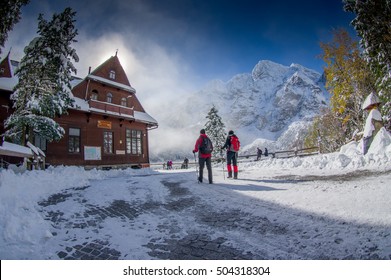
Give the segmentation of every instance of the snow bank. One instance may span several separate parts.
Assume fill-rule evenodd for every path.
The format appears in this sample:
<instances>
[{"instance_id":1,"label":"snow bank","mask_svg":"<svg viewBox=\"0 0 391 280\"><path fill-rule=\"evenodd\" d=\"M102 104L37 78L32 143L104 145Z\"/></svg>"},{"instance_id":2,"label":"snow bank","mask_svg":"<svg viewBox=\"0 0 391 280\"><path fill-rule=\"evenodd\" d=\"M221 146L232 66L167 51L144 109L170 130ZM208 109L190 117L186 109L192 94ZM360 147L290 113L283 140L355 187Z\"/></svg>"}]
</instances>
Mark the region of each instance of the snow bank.
<instances>
[{"instance_id":1,"label":"snow bank","mask_svg":"<svg viewBox=\"0 0 391 280\"><path fill-rule=\"evenodd\" d=\"M387 169L390 167L391 155L391 134L382 128L375 137L367 154L365 155L362 154L362 141L356 142L351 142L341 147L340 151L338 152L327 154L321 154L309 157L282 158L267 158L263 157L262 160L256 163L245 163L246 168L273 168L277 167L282 168L296 168L316 170L331 170L336 171L333 173L342 173L355 170L359 168L362 169Z\"/></svg>"},{"instance_id":2,"label":"snow bank","mask_svg":"<svg viewBox=\"0 0 391 280\"><path fill-rule=\"evenodd\" d=\"M5 169L0 171L0 260L4 251L1 249L4 244L22 244L29 245L33 247L44 241L52 236L50 221L46 221L40 212L37 203L51 195L57 193L62 190L81 187L89 185L90 180L100 180L105 178L128 174L147 174L154 171L148 170L141 170L137 171L129 169L125 170L121 170L99 171L95 169L87 171L80 167L51 167L45 171L37 170L22 173L20 170Z\"/></svg>"},{"instance_id":3,"label":"snow bank","mask_svg":"<svg viewBox=\"0 0 391 280\"><path fill-rule=\"evenodd\" d=\"M27 259L36 257L36 251L52 237L52 227L40 211L39 202L63 190L82 187L90 185L92 180L101 180L113 177L128 177L149 175L157 172L150 169L132 170L133 169L101 171L95 169L87 171L80 167L57 167L50 168L45 171L37 170L25 172L9 169L0 171L0 259L6 257L7 259L14 258L19 259L21 255ZM377 134L368 152L364 157L361 152L361 142L352 142L342 147L340 151L332 154L324 154L308 157L284 159L262 157L260 162L240 163L240 170L255 170L255 174L259 174L259 170L270 168L270 176L277 176L282 169L305 174L316 174L316 170L324 174L348 173L360 169L389 170L391 159L391 135L383 128ZM159 183L152 176L150 184ZM26 251L26 247L30 248L30 253ZM361 192L362 197L367 193Z\"/></svg>"}]
</instances>

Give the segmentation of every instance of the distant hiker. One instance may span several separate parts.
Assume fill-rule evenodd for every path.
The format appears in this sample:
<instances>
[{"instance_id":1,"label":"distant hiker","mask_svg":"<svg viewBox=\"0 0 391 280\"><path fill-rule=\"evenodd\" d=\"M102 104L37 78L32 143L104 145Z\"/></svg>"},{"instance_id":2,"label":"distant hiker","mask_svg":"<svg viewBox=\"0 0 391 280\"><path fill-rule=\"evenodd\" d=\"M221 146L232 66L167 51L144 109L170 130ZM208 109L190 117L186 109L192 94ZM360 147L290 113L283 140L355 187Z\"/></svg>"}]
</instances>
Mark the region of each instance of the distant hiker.
<instances>
[{"instance_id":1,"label":"distant hiker","mask_svg":"<svg viewBox=\"0 0 391 280\"><path fill-rule=\"evenodd\" d=\"M364 129L363 140L363 154L365 155L368 151L371 144L378 131L383 127L382 117L380 112L378 108L381 103L380 100L373 91L365 100L361 109L369 111L368 117L367 117Z\"/></svg>"},{"instance_id":2,"label":"distant hiker","mask_svg":"<svg viewBox=\"0 0 391 280\"><path fill-rule=\"evenodd\" d=\"M170 170L172 169L172 161L170 160L168 161L167 162L167 169Z\"/></svg>"},{"instance_id":3,"label":"distant hiker","mask_svg":"<svg viewBox=\"0 0 391 280\"><path fill-rule=\"evenodd\" d=\"M166 168L166 163L163 163L163 170L167 169Z\"/></svg>"},{"instance_id":4,"label":"distant hiker","mask_svg":"<svg viewBox=\"0 0 391 280\"><path fill-rule=\"evenodd\" d=\"M189 159L186 157L185 156L184 162L182 164L181 169L188 169L188 165Z\"/></svg>"},{"instance_id":5,"label":"distant hiker","mask_svg":"<svg viewBox=\"0 0 391 280\"><path fill-rule=\"evenodd\" d=\"M261 158L262 154L262 150L258 148L257 149L257 157L256 161L257 161Z\"/></svg>"},{"instance_id":6,"label":"distant hiker","mask_svg":"<svg viewBox=\"0 0 391 280\"><path fill-rule=\"evenodd\" d=\"M265 152L264 153L265 157L268 156L268 150L269 149L265 148Z\"/></svg>"},{"instance_id":7,"label":"distant hiker","mask_svg":"<svg viewBox=\"0 0 391 280\"><path fill-rule=\"evenodd\" d=\"M221 148L223 149L226 148L227 150L227 164L228 178L232 178L232 171L231 162L233 165L233 169L234 179L238 179L238 172L237 159L238 155L237 155L240 148L240 142L238 138L234 133L232 130L230 130L226 139L225 145Z\"/></svg>"},{"instance_id":8,"label":"distant hiker","mask_svg":"<svg viewBox=\"0 0 391 280\"><path fill-rule=\"evenodd\" d=\"M211 141L208 137L205 132L205 129L201 129L199 138L197 139L193 152L194 153L198 152L199 158L199 172L198 181L201 182L203 181L203 170L206 162L206 166L208 171L208 179L210 184L214 183L213 182L212 171L211 160L211 156L213 149L213 145Z\"/></svg>"}]
</instances>

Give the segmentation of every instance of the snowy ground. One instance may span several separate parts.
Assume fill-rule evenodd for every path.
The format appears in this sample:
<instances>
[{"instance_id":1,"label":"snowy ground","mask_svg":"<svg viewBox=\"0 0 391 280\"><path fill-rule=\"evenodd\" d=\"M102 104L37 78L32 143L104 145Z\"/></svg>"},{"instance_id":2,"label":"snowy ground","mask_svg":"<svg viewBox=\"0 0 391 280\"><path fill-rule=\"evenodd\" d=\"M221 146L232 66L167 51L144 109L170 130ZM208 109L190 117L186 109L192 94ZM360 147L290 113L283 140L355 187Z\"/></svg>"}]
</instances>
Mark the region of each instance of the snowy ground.
<instances>
[{"instance_id":1,"label":"snowy ground","mask_svg":"<svg viewBox=\"0 0 391 280\"><path fill-rule=\"evenodd\" d=\"M364 156L360 154L358 145L354 143L344 146L339 153L321 155L303 158L279 159L264 158L259 162L240 163L239 181L224 178L221 165L214 166L214 184L197 184L195 169L162 171L149 169L137 170L86 171L76 167L63 167L51 168L46 171L19 172L11 170L0 170L0 259L77 259L81 258L100 259L106 258L117 259L386 259L391 260L391 136L382 130L377 136L368 154Z\"/></svg>"}]
</instances>

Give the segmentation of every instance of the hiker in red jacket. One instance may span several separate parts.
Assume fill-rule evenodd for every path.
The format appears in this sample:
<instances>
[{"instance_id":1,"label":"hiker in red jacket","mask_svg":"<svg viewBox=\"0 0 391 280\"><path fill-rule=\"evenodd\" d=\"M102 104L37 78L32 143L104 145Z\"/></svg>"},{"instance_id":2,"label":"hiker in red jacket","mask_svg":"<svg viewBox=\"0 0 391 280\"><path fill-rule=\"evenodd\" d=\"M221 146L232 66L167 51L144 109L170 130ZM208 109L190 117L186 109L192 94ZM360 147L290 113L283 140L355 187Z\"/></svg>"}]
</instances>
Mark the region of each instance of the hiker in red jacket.
<instances>
[{"instance_id":1,"label":"hiker in red jacket","mask_svg":"<svg viewBox=\"0 0 391 280\"><path fill-rule=\"evenodd\" d=\"M223 149L226 148L227 150L227 162L228 178L232 178L232 169L231 162L233 165L233 169L234 179L238 179L237 155L240 148L240 142L238 138L234 133L232 130L230 130L226 139L225 145L221 148Z\"/></svg>"},{"instance_id":2,"label":"hiker in red jacket","mask_svg":"<svg viewBox=\"0 0 391 280\"><path fill-rule=\"evenodd\" d=\"M201 182L203 181L203 170L206 162L206 164L208 172L208 179L210 184L214 183L213 182L212 172L211 161L211 154L213 150L213 146L212 143L205 133L205 129L201 129L199 138L197 139L193 152L194 153L198 152L199 156L199 174L198 181Z\"/></svg>"}]
</instances>

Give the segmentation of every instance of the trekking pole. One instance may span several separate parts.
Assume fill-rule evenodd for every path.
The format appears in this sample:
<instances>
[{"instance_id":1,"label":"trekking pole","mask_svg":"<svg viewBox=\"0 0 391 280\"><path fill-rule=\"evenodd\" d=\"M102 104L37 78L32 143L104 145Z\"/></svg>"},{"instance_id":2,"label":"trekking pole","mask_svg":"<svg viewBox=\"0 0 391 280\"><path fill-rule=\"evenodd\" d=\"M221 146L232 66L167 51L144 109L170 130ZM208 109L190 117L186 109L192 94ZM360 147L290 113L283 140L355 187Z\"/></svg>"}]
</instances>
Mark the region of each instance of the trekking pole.
<instances>
[{"instance_id":1,"label":"trekking pole","mask_svg":"<svg viewBox=\"0 0 391 280\"><path fill-rule=\"evenodd\" d=\"M225 175L224 160L223 151L221 147L220 151L220 155L222 159L222 163L223 175L224 181L225 179Z\"/></svg>"},{"instance_id":2,"label":"trekking pole","mask_svg":"<svg viewBox=\"0 0 391 280\"><path fill-rule=\"evenodd\" d=\"M201 183L199 181L199 177L198 172L199 174L198 169L198 165L196 160L196 156L195 152L193 152L194 156L196 169L197 183Z\"/></svg>"}]
</instances>

